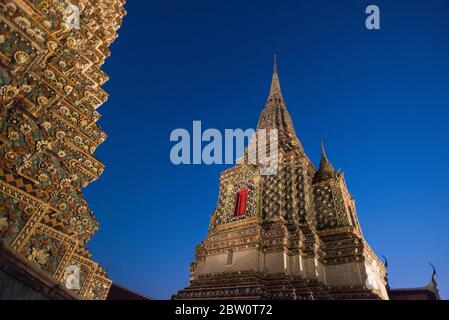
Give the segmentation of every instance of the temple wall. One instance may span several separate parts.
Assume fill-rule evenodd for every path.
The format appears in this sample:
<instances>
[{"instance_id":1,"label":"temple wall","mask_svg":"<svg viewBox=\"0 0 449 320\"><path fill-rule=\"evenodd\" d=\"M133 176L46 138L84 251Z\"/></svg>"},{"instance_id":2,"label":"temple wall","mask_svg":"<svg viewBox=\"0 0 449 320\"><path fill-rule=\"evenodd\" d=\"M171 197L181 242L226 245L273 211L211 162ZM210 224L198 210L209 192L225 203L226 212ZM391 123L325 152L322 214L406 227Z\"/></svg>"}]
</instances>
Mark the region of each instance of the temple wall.
<instances>
[{"instance_id":1,"label":"temple wall","mask_svg":"<svg viewBox=\"0 0 449 320\"><path fill-rule=\"evenodd\" d=\"M97 110L109 97L103 86L109 77L100 68L110 53L108 47L117 37L117 31L126 12L123 0L98 0L56 1L45 1L1 0L0 5L0 221L0 242L24 258L57 283L65 287L68 279L73 277L75 270L79 270L79 286L69 285L71 293L84 300L101 300L107 297L111 281L102 267L93 261L86 245L99 228L99 224L82 194L83 188L100 177L105 166L93 155L97 147L107 138L97 122L101 117ZM42 295L59 298L46 292L47 287L35 288L36 294L20 284L21 277L16 283L4 274L0 280L0 290L7 292L13 289L25 299L38 299Z\"/></svg>"},{"instance_id":2,"label":"temple wall","mask_svg":"<svg viewBox=\"0 0 449 320\"><path fill-rule=\"evenodd\" d=\"M32 288L21 281L0 270L0 300L49 300L46 296L39 291Z\"/></svg>"},{"instance_id":3,"label":"temple wall","mask_svg":"<svg viewBox=\"0 0 449 320\"><path fill-rule=\"evenodd\" d=\"M384 299L388 299L387 291L378 271L373 269L372 267L364 263L344 263L346 264L328 265L325 267L327 282L326 284L330 286L362 286L372 290L379 291Z\"/></svg>"},{"instance_id":4,"label":"temple wall","mask_svg":"<svg viewBox=\"0 0 449 320\"><path fill-rule=\"evenodd\" d=\"M197 275L205 274L210 273L216 273L238 271L250 270L259 271L259 254L258 250L254 250L250 250L238 251L233 253L232 264L227 265L228 254L222 254L216 255L206 256L205 261L199 263L196 272Z\"/></svg>"},{"instance_id":5,"label":"temple wall","mask_svg":"<svg viewBox=\"0 0 449 320\"><path fill-rule=\"evenodd\" d=\"M387 290L378 269L372 265L364 264L363 267L363 274L362 272L364 282L367 288L375 290L379 290L384 299L389 299L388 296Z\"/></svg>"},{"instance_id":6,"label":"temple wall","mask_svg":"<svg viewBox=\"0 0 449 320\"><path fill-rule=\"evenodd\" d=\"M285 273L294 276L299 276L310 279L318 279L323 282L326 282L326 274L324 266L320 262L314 258L304 259L299 255L288 255L282 251L267 253L262 253L255 249L239 251L233 253L232 264L227 265L228 259L228 254L211 255L206 257L204 261L198 263L195 273L199 275L211 273L217 273L239 271L247 271L251 270L265 273L266 274L274 274Z\"/></svg>"},{"instance_id":7,"label":"temple wall","mask_svg":"<svg viewBox=\"0 0 449 320\"><path fill-rule=\"evenodd\" d=\"M346 264L327 265L325 268L326 276L327 280L327 284L331 286L341 286L360 285L364 285L364 278L366 278L366 273L364 270L364 263L344 263Z\"/></svg>"},{"instance_id":8,"label":"temple wall","mask_svg":"<svg viewBox=\"0 0 449 320\"><path fill-rule=\"evenodd\" d=\"M289 256L289 274L293 276L302 276L304 272L303 259L298 255L292 255L294 256Z\"/></svg>"},{"instance_id":9,"label":"temple wall","mask_svg":"<svg viewBox=\"0 0 449 320\"><path fill-rule=\"evenodd\" d=\"M290 261L295 261L283 252L262 253L255 249L251 250L247 250L234 252L233 255L232 264L227 265L228 254L223 254L207 256L204 262L199 262L196 272L197 275L212 273L216 273L238 271L245 271L250 270L272 274L282 273L286 272L287 273L291 270L296 270L297 275L300 270L298 265L296 268L291 266Z\"/></svg>"},{"instance_id":10,"label":"temple wall","mask_svg":"<svg viewBox=\"0 0 449 320\"><path fill-rule=\"evenodd\" d=\"M287 257L282 250L281 252L277 252L269 253L265 254L264 268L264 272L268 274L272 274L283 273L288 271Z\"/></svg>"},{"instance_id":11,"label":"temple wall","mask_svg":"<svg viewBox=\"0 0 449 320\"><path fill-rule=\"evenodd\" d=\"M326 281L326 276L325 267L315 258L309 258L305 259L301 258L303 262L302 263L304 267L303 271L300 273L300 277L301 276L308 279L317 279L325 283Z\"/></svg>"},{"instance_id":12,"label":"temple wall","mask_svg":"<svg viewBox=\"0 0 449 320\"><path fill-rule=\"evenodd\" d=\"M74 300L79 298L39 268L29 260L0 242L0 300Z\"/></svg>"}]
</instances>

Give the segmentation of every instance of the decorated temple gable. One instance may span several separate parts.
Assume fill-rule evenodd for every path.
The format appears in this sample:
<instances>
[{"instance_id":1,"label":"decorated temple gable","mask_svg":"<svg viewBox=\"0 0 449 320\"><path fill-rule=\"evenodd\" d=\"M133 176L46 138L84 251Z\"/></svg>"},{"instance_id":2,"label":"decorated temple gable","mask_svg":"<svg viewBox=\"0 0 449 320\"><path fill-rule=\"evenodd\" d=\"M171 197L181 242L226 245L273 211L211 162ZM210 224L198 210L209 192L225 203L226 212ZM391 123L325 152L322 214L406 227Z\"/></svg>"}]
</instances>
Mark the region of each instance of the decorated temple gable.
<instances>
[{"instance_id":1,"label":"decorated temple gable","mask_svg":"<svg viewBox=\"0 0 449 320\"><path fill-rule=\"evenodd\" d=\"M385 268L364 239L357 217L354 200L347 189L343 173L335 171L322 146L322 158L318 170L310 161L296 135L292 119L286 107L279 80L277 63L275 57L273 75L268 99L260 114L257 130L276 129L278 133L278 168L272 175L261 175L259 168L260 164L245 163L239 164L221 173L217 206L212 215L207 236L196 248L194 261L190 266L190 285L176 294L175 299L336 299L388 299L385 277ZM247 149L245 155L247 160L253 151Z\"/></svg>"},{"instance_id":2,"label":"decorated temple gable","mask_svg":"<svg viewBox=\"0 0 449 320\"><path fill-rule=\"evenodd\" d=\"M99 224L82 195L81 189L99 178L104 169L103 164L93 156L93 152L107 137L97 123L100 116L97 110L107 99L108 95L102 87L108 77L100 68L110 53L108 47L117 37L117 31L125 14L124 0L5 0L0 3L0 240L33 263L65 286L74 266L79 272L80 285L72 289L81 299L105 299L111 283L103 269L91 259L90 255L84 247L99 228ZM68 9L75 7L79 13L79 28L72 25L68 19Z\"/></svg>"}]
</instances>

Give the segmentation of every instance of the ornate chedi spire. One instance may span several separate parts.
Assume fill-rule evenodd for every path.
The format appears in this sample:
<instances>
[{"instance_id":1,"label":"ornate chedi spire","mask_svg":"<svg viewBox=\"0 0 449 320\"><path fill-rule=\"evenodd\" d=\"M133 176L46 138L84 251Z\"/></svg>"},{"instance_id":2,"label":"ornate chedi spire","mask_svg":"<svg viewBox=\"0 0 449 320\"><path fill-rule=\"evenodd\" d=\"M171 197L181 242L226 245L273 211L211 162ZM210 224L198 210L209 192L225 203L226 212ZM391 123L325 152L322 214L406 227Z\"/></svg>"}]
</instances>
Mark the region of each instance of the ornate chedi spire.
<instances>
[{"instance_id":1,"label":"ornate chedi spire","mask_svg":"<svg viewBox=\"0 0 449 320\"><path fill-rule=\"evenodd\" d=\"M176 294L174 299L373 299L388 299L385 278L385 268L364 240L358 223L354 201L348 191L342 174L336 172L328 160L322 145L322 160L318 171L309 160L298 139L281 93L276 55L269 97L259 117L258 130L278 129L278 170L265 175L252 164L239 164L222 172L220 178L218 202L210 220L208 235L196 248L195 259L190 266L190 285Z\"/></svg>"},{"instance_id":2,"label":"ornate chedi spire","mask_svg":"<svg viewBox=\"0 0 449 320\"><path fill-rule=\"evenodd\" d=\"M330 162L327 158L325 150L323 141L321 141L321 151L322 155L319 169L316 175L316 179L319 180L323 180L334 176L335 172L334 168Z\"/></svg>"},{"instance_id":3,"label":"ornate chedi spire","mask_svg":"<svg viewBox=\"0 0 449 320\"><path fill-rule=\"evenodd\" d=\"M257 129L278 129L279 149L286 151L294 151L303 153L303 149L296 135L292 119L287 109L281 92L281 88L278 73L278 69L276 53L274 55L274 61L273 72L269 95L268 99L265 106L260 115Z\"/></svg>"},{"instance_id":4,"label":"ornate chedi spire","mask_svg":"<svg viewBox=\"0 0 449 320\"><path fill-rule=\"evenodd\" d=\"M280 84L278 74L277 62L276 53L274 53L274 63L272 80L270 89L269 98L269 99L276 98L281 98L282 100L282 96Z\"/></svg>"}]
</instances>

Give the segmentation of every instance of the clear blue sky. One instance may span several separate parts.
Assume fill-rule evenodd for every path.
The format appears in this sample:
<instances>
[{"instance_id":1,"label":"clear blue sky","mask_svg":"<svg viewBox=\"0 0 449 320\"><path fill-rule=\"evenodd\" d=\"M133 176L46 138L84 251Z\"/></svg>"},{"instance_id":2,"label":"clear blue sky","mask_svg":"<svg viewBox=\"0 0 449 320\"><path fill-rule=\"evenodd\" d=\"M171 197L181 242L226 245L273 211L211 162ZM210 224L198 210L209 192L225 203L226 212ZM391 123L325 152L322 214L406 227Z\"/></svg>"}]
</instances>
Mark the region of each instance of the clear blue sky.
<instances>
[{"instance_id":1,"label":"clear blue sky","mask_svg":"<svg viewBox=\"0 0 449 320\"><path fill-rule=\"evenodd\" d=\"M167 298L188 284L188 265L193 259L195 246L206 236L210 216L217 202L219 173L228 166L173 166L170 161L170 132L176 128L191 128L193 120L201 120L206 128L254 128L268 94L272 68L272 52L277 49L282 90L298 134L307 154L315 164L319 163L321 137L325 140L328 156L335 166L344 170L350 191L355 197L364 236L379 256L383 254L389 258L391 287L425 286L430 280L431 272L428 262L434 263L439 272L438 280L442 297L449 297L449 0L303 1L133 1L127 2L127 15L104 68L111 78L105 87L112 96L99 110L103 115L100 124L109 137L95 154L107 167L102 177L83 191L102 227L88 245L97 260L104 265L113 281L155 298ZM365 27L365 7L376 3L381 9L381 31L368 31Z\"/></svg>"}]
</instances>

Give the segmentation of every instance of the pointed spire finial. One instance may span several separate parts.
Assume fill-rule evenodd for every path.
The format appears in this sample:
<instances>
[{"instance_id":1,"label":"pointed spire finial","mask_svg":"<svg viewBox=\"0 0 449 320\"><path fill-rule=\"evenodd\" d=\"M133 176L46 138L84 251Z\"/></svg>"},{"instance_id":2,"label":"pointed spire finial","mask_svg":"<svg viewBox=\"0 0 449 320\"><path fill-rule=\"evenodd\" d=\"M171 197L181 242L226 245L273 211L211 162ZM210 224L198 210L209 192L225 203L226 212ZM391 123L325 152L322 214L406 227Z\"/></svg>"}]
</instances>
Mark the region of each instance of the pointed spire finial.
<instances>
[{"instance_id":1,"label":"pointed spire finial","mask_svg":"<svg viewBox=\"0 0 449 320\"><path fill-rule=\"evenodd\" d=\"M432 268L432 282L434 282L435 284L436 280L436 276L437 274L436 269L432 263L429 263L429 264Z\"/></svg>"},{"instance_id":2,"label":"pointed spire finial","mask_svg":"<svg viewBox=\"0 0 449 320\"><path fill-rule=\"evenodd\" d=\"M321 143L321 151L322 155L318 172L317 171L316 179L320 180L329 178L334 176L335 171L332 165L327 158L325 151L324 144L322 140Z\"/></svg>"},{"instance_id":3,"label":"pointed spire finial","mask_svg":"<svg viewBox=\"0 0 449 320\"><path fill-rule=\"evenodd\" d=\"M277 97L282 99L282 95L280 85L278 74L278 72L277 57L276 52L274 52L273 71L273 73L271 85L270 89L269 98L270 99L274 97Z\"/></svg>"},{"instance_id":4,"label":"pointed spire finial","mask_svg":"<svg viewBox=\"0 0 449 320\"><path fill-rule=\"evenodd\" d=\"M321 139L321 148L322 158L327 159L327 157L325 151L323 139Z\"/></svg>"},{"instance_id":5,"label":"pointed spire finial","mask_svg":"<svg viewBox=\"0 0 449 320\"><path fill-rule=\"evenodd\" d=\"M277 64L276 49L274 52L274 68L273 73L276 73L276 75L278 71Z\"/></svg>"},{"instance_id":6,"label":"pointed spire finial","mask_svg":"<svg viewBox=\"0 0 449 320\"><path fill-rule=\"evenodd\" d=\"M384 260L385 272L386 270L385 274L385 278L384 279L386 283L386 288L388 292L391 289L389 284L388 271L388 262L387 258L383 255L382 256Z\"/></svg>"}]
</instances>

